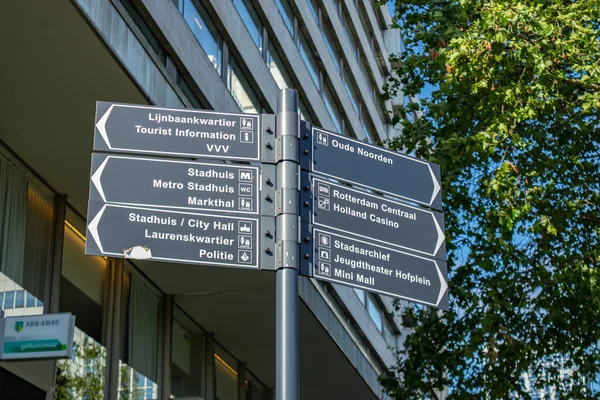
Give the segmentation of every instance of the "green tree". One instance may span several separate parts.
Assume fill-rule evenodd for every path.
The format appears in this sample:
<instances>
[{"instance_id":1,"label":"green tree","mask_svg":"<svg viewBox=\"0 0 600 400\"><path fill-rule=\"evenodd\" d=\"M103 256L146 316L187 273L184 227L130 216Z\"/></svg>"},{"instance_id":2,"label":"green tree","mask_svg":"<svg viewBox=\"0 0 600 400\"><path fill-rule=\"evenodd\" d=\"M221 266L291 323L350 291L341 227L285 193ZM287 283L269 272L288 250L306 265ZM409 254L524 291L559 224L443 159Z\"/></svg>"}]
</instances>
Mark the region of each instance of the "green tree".
<instances>
[{"instance_id":1,"label":"green tree","mask_svg":"<svg viewBox=\"0 0 600 400\"><path fill-rule=\"evenodd\" d=\"M387 99L402 91L408 95L418 95L425 86L434 87L431 96L417 104L407 104L397 122L402 124L402 136L388 143L390 147L407 151L441 165L449 259L450 312L412 307L402 311L404 324L413 328L398 359L398 365L380 378L385 389L395 399L418 399L437 396L435 391L447 386L450 398L528 398L519 380L524 371L531 371L539 378L538 387L554 385L560 398L598 398L597 390L589 389L589 382L597 380L600 369L600 120L600 0L395 0L393 24L402 31L407 51L393 60L397 75L383 88ZM562 356L573 372L571 385L564 385L553 357ZM405 117L418 112L421 117L415 120Z\"/></svg>"}]
</instances>

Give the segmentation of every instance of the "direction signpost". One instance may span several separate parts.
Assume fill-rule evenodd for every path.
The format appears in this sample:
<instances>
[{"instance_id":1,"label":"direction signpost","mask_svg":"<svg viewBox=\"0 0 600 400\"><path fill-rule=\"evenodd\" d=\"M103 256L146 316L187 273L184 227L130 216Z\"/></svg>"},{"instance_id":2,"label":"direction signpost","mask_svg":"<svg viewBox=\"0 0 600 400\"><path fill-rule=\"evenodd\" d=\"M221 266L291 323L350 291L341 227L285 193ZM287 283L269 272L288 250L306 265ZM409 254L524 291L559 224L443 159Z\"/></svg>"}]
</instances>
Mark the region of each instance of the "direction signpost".
<instances>
[{"instance_id":1,"label":"direction signpost","mask_svg":"<svg viewBox=\"0 0 600 400\"><path fill-rule=\"evenodd\" d=\"M298 272L318 279L359 288L447 310L449 306L444 221L441 206L440 167L434 164L321 129L300 123L295 92L285 88L280 92L277 116L176 109L103 102L97 102L94 145L92 161L86 254L158 261L245 268L276 270L276 353L277 357L276 396L278 400L298 400ZM260 163L260 166L192 161L196 158ZM265 120L266 130L274 139L261 150L261 120ZM300 221L303 230L302 259L298 234ZM135 153L142 157L116 153ZM305 170L298 179L299 167Z\"/></svg>"},{"instance_id":2,"label":"direction signpost","mask_svg":"<svg viewBox=\"0 0 600 400\"><path fill-rule=\"evenodd\" d=\"M313 127L312 132L312 146L310 170L314 173L338 179L434 208L441 209L440 166L399 153L375 146L354 139Z\"/></svg>"},{"instance_id":3,"label":"direction signpost","mask_svg":"<svg viewBox=\"0 0 600 400\"><path fill-rule=\"evenodd\" d=\"M259 115L179 109L172 109L138 105L98 102L96 110L96 125L94 141L94 151L103 151L165 155L183 157L225 159L245 161L260 161L260 124Z\"/></svg>"},{"instance_id":4,"label":"direction signpost","mask_svg":"<svg viewBox=\"0 0 600 400\"><path fill-rule=\"evenodd\" d=\"M315 276L319 279L351 286L444 309L448 309L447 286L447 268L445 262L431 259L371 243L364 240L358 240L341 234L315 228L313 234L315 269Z\"/></svg>"},{"instance_id":5,"label":"direction signpost","mask_svg":"<svg viewBox=\"0 0 600 400\"><path fill-rule=\"evenodd\" d=\"M409 250L445 260L445 242L443 217L441 213L411 206L356 190L313 177L314 192L313 197L312 223L316 226L338 230L358 237Z\"/></svg>"},{"instance_id":6,"label":"direction signpost","mask_svg":"<svg viewBox=\"0 0 600 400\"><path fill-rule=\"evenodd\" d=\"M158 261L227 266L246 268L258 268L258 219L174 211L110 204L99 202L90 202L88 213L88 230L93 240L86 240L86 254L124 258L149 259Z\"/></svg>"},{"instance_id":7,"label":"direction signpost","mask_svg":"<svg viewBox=\"0 0 600 400\"><path fill-rule=\"evenodd\" d=\"M257 215L259 211L258 201L259 181L259 167L215 164L125 156L100 154L93 154L90 195L90 201L100 201L138 206L151 206L202 211L215 211Z\"/></svg>"}]
</instances>

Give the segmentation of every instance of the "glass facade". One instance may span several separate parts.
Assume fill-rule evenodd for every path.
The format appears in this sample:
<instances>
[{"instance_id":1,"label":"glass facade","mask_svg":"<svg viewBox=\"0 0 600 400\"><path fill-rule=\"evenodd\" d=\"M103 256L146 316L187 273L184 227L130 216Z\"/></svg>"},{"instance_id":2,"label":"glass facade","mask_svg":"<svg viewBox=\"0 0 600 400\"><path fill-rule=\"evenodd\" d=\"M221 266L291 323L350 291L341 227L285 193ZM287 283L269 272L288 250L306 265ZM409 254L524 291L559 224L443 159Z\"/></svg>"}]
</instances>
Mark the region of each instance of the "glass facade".
<instances>
[{"instance_id":1,"label":"glass facade","mask_svg":"<svg viewBox=\"0 0 600 400\"><path fill-rule=\"evenodd\" d=\"M339 108L335 102L332 92L327 86L324 92L324 99L325 105L331 117L338 132L341 133L342 131L342 116L341 112Z\"/></svg>"},{"instance_id":2,"label":"glass facade","mask_svg":"<svg viewBox=\"0 0 600 400\"><path fill-rule=\"evenodd\" d=\"M232 0L241 17L251 37L255 43L261 54L263 50L263 44L262 25L259 18L257 13L254 7L249 0Z\"/></svg>"},{"instance_id":3,"label":"glass facade","mask_svg":"<svg viewBox=\"0 0 600 400\"><path fill-rule=\"evenodd\" d=\"M294 34L294 18L292 9L289 0L274 0L278 8L288 30L293 38Z\"/></svg>"},{"instance_id":4,"label":"glass facade","mask_svg":"<svg viewBox=\"0 0 600 400\"><path fill-rule=\"evenodd\" d=\"M276 82L279 89L289 88L293 87L289 74L284 66L282 61L278 53L272 44L270 44L268 53L267 58L267 65L271 74Z\"/></svg>"},{"instance_id":5,"label":"glass facade","mask_svg":"<svg viewBox=\"0 0 600 400\"><path fill-rule=\"evenodd\" d=\"M313 53L311 48L304 34L300 34L299 43L299 50L303 60L310 74L313 81L318 89L320 89L319 67Z\"/></svg>"},{"instance_id":6,"label":"glass facade","mask_svg":"<svg viewBox=\"0 0 600 400\"><path fill-rule=\"evenodd\" d=\"M208 17L208 15L201 5L192 0L180 0L180 11L191 30L205 52L208 58L216 70L221 74L222 64L222 55L220 41L221 43L220 35Z\"/></svg>"},{"instance_id":7,"label":"glass facade","mask_svg":"<svg viewBox=\"0 0 600 400\"><path fill-rule=\"evenodd\" d=\"M227 78L227 86L235 101L244 113L259 113L258 101L252 91L238 63L232 58L228 67Z\"/></svg>"},{"instance_id":8,"label":"glass facade","mask_svg":"<svg viewBox=\"0 0 600 400\"><path fill-rule=\"evenodd\" d=\"M340 58L340 54L338 50L338 46L336 45L332 31L330 26L326 26L323 30L323 36L328 49L331 55L338 72L341 72Z\"/></svg>"},{"instance_id":9,"label":"glass facade","mask_svg":"<svg viewBox=\"0 0 600 400\"><path fill-rule=\"evenodd\" d=\"M119 399L212 398L239 400L272 399L272 389L266 386L225 348L213 342L212 335L197 325L197 321L184 312L176 300L162 292L134 262L84 256L86 226L84 218L67 205L65 221L58 221L58 196L14 161L3 156L0 151L0 292L0 305L8 315L31 315L46 312L68 312L76 315L75 352L74 359L57 362L55 379L57 398L94 399L110 395ZM246 27L239 27L253 39L278 87L300 89L299 111L303 119L319 125L318 119L329 114L337 131L350 135L352 129L360 129L352 112L339 106L344 92L334 92L332 83L326 83L328 74L313 46L322 35L342 80L367 137L376 137L375 128L362 115L364 108L356 82L345 62L339 48L340 40L319 10L320 0L307 0L310 12L322 29L318 32L308 32L288 0L274 0L289 32L295 37L297 49L283 48L260 17L260 3L249 0L229 0L228 7L235 7ZM213 67L221 75L210 78L228 89L242 112L257 113L264 111L261 103L269 94L256 86L255 66L249 66L234 47L211 5L200 0L172 0L182 16L181 25L186 36L188 27ZM140 15L130 0L121 0L148 41L155 58L164 64L161 70L179 88L176 95L183 99L187 96L195 108L209 103L176 56L169 57L173 49L153 35L154 30L143 24L146 15ZM286 57L298 50L321 97L310 98L302 86L311 84L297 81L297 73ZM173 304L170 336L165 334L167 299ZM356 293L372 315L373 300L357 288ZM384 336L393 331L383 318L380 323ZM365 81L370 71L361 69ZM341 9L343 2L334 1L336 8ZM54 236L57 231L62 233L61 240ZM63 256L53 258L58 249ZM356 40L351 48L356 51Z\"/></svg>"}]
</instances>

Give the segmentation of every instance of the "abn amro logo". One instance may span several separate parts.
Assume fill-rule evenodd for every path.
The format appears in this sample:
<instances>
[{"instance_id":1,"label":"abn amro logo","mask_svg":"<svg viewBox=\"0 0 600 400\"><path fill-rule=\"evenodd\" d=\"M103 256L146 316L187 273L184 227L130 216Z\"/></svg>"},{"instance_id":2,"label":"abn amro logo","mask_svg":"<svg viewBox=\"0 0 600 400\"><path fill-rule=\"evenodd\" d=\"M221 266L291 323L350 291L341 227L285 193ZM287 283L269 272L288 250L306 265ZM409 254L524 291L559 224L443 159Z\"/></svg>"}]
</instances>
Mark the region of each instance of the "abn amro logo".
<instances>
[{"instance_id":1,"label":"abn amro logo","mask_svg":"<svg viewBox=\"0 0 600 400\"><path fill-rule=\"evenodd\" d=\"M15 324L15 330L18 334L19 333L24 329L24 322L22 321L16 321Z\"/></svg>"}]
</instances>

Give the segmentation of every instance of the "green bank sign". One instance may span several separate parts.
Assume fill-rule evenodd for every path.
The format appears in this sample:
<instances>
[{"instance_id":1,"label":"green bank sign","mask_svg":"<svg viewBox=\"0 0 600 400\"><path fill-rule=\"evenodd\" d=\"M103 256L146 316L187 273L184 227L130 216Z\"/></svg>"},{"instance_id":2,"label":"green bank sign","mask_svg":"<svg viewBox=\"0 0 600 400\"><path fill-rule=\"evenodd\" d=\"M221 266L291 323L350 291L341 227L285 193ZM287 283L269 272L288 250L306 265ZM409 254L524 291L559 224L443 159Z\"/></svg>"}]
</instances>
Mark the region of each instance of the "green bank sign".
<instances>
[{"instance_id":1,"label":"green bank sign","mask_svg":"<svg viewBox=\"0 0 600 400\"><path fill-rule=\"evenodd\" d=\"M11 317L0 319L0 333L2 334L0 344L0 360L13 360L51 358L55 359L72 357L75 317L67 313L63 314L50 314L34 316Z\"/></svg>"}]
</instances>

